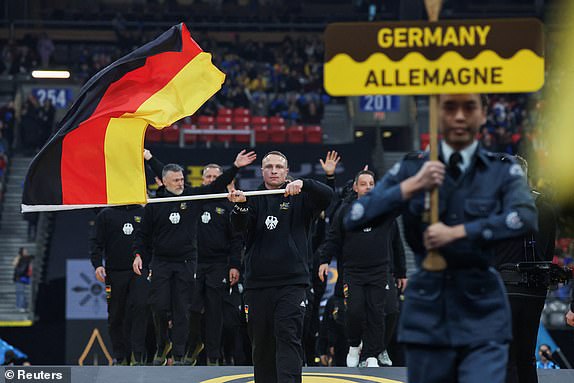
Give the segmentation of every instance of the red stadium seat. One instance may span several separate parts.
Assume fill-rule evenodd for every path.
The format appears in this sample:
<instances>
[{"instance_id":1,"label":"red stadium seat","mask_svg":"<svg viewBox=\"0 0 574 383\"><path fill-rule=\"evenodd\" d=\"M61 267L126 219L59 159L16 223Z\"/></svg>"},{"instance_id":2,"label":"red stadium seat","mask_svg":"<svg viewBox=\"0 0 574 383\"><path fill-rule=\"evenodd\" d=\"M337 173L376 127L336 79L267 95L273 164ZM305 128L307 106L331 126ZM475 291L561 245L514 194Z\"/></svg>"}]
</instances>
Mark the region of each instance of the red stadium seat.
<instances>
[{"instance_id":1,"label":"red stadium seat","mask_svg":"<svg viewBox=\"0 0 574 383\"><path fill-rule=\"evenodd\" d=\"M290 143L294 143L298 144L306 142L305 141L305 134L303 126L297 125L299 126L292 126L287 129L287 141ZM272 130L273 132L273 127Z\"/></svg>"},{"instance_id":2,"label":"red stadium seat","mask_svg":"<svg viewBox=\"0 0 574 383\"><path fill-rule=\"evenodd\" d=\"M256 143L268 143L269 141L269 133L268 129L266 125L258 125L253 127L255 131L255 139Z\"/></svg>"},{"instance_id":3,"label":"red stadium seat","mask_svg":"<svg viewBox=\"0 0 574 383\"><path fill-rule=\"evenodd\" d=\"M232 117L230 116L217 116L215 120L217 125L228 125L232 123Z\"/></svg>"},{"instance_id":4,"label":"red stadium seat","mask_svg":"<svg viewBox=\"0 0 574 383\"><path fill-rule=\"evenodd\" d=\"M268 125L268 121L267 117L261 116L254 116L251 118L251 122L252 126L255 126Z\"/></svg>"},{"instance_id":5,"label":"red stadium seat","mask_svg":"<svg viewBox=\"0 0 574 383\"><path fill-rule=\"evenodd\" d=\"M162 130L162 138L164 143L170 143L175 144L179 143L179 136L180 130L179 125L175 124L171 125L172 126L167 127Z\"/></svg>"},{"instance_id":6,"label":"red stadium seat","mask_svg":"<svg viewBox=\"0 0 574 383\"><path fill-rule=\"evenodd\" d=\"M287 134L286 135L286 130L285 126L281 125L274 125L276 126L272 126L269 130L269 141L273 143L285 143Z\"/></svg>"},{"instance_id":7,"label":"red stadium seat","mask_svg":"<svg viewBox=\"0 0 574 383\"><path fill-rule=\"evenodd\" d=\"M269 118L269 124L272 125L285 125L285 120L281 117L277 116L273 116Z\"/></svg>"},{"instance_id":8,"label":"red stadium seat","mask_svg":"<svg viewBox=\"0 0 574 383\"><path fill-rule=\"evenodd\" d=\"M209 134L199 134L198 137L198 141L201 142L211 142L215 139L215 135ZM203 130L214 130L215 126L212 124L199 124L196 129Z\"/></svg>"},{"instance_id":9,"label":"red stadium seat","mask_svg":"<svg viewBox=\"0 0 574 383\"><path fill-rule=\"evenodd\" d=\"M220 108L218 111L218 117L220 116L224 116L231 117L233 113L233 110L229 108Z\"/></svg>"},{"instance_id":10,"label":"red stadium seat","mask_svg":"<svg viewBox=\"0 0 574 383\"><path fill-rule=\"evenodd\" d=\"M426 150L430 142L430 134L428 133L421 133L420 136L420 150Z\"/></svg>"},{"instance_id":11,"label":"red stadium seat","mask_svg":"<svg viewBox=\"0 0 574 383\"><path fill-rule=\"evenodd\" d=\"M247 144L250 143L250 136L248 135L235 135L235 142L239 143L243 143ZM249 125L247 124L236 124L234 127L235 130L240 130L249 131L251 130Z\"/></svg>"},{"instance_id":12,"label":"red stadium seat","mask_svg":"<svg viewBox=\"0 0 574 383\"><path fill-rule=\"evenodd\" d=\"M242 125L246 125L250 124L251 120L252 119L248 116L235 116L233 119L233 124L237 126Z\"/></svg>"},{"instance_id":13,"label":"red stadium seat","mask_svg":"<svg viewBox=\"0 0 574 383\"><path fill-rule=\"evenodd\" d=\"M215 121L214 117L206 115L199 115L197 119L197 124L200 125L205 125L214 124L215 122Z\"/></svg>"},{"instance_id":14,"label":"red stadium seat","mask_svg":"<svg viewBox=\"0 0 574 383\"><path fill-rule=\"evenodd\" d=\"M307 143L311 143L320 144L322 143L323 136L322 129L320 126L308 126L304 128L305 132L305 138Z\"/></svg>"},{"instance_id":15,"label":"red stadium seat","mask_svg":"<svg viewBox=\"0 0 574 383\"><path fill-rule=\"evenodd\" d=\"M147 128L145 136L145 142L148 143L158 143L162 141L162 131L157 129L156 129L150 125Z\"/></svg>"},{"instance_id":16,"label":"red stadium seat","mask_svg":"<svg viewBox=\"0 0 574 383\"><path fill-rule=\"evenodd\" d=\"M249 109L243 108L236 108L233 110L233 114L235 117L246 116L250 116L251 114Z\"/></svg>"},{"instance_id":17,"label":"red stadium seat","mask_svg":"<svg viewBox=\"0 0 574 383\"><path fill-rule=\"evenodd\" d=\"M232 141L233 137L233 135L216 135L214 139L218 142L223 142L227 144ZM230 131L233 129L231 124L223 125L218 124L216 128L216 130L221 131Z\"/></svg>"},{"instance_id":18,"label":"red stadium seat","mask_svg":"<svg viewBox=\"0 0 574 383\"><path fill-rule=\"evenodd\" d=\"M193 134L186 134L188 135L184 135L184 143L187 144L192 144L196 142L198 138L197 139L197 135ZM195 125L191 124L183 124L180 129L196 129L197 127Z\"/></svg>"}]
</instances>

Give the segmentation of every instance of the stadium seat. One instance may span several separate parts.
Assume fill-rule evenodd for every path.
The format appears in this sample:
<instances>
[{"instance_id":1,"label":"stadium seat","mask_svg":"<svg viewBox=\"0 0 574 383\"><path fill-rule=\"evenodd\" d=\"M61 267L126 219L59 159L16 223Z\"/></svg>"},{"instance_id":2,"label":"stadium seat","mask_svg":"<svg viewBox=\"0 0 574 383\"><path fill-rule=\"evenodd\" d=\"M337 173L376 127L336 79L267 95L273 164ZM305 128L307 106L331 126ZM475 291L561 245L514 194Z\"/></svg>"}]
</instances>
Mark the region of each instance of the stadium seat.
<instances>
[{"instance_id":1,"label":"stadium seat","mask_svg":"<svg viewBox=\"0 0 574 383\"><path fill-rule=\"evenodd\" d=\"M235 142L245 144L249 144L250 142L250 136L248 135L236 135L235 138ZM250 126L247 124L238 124L234 125L234 130L241 130L250 131Z\"/></svg>"},{"instance_id":2,"label":"stadium seat","mask_svg":"<svg viewBox=\"0 0 574 383\"><path fill-rule=\"evenodd\" d=\"M285 143L286 139L286 130L285 126L281 125L274 125L276 126L272 126L269 130L269 142L276 143Z\"/></svg>"},{"instance_id":3,"label":"stadium seat","mask_svg":"<svg viewBox=\"0 0 574 383\"><path fill-rule=\"evenodd\" d=\"M249 125L251 121L250 117L248 116L235 116L233 119L233 124L237 126L245 125Z\"/></svg>"},{"instance_id":4,"label":"stadium seat","mask_svg":"<svg viewBox=\"0 0 574 383\"><path fill-rule=\"evenodd\" d=\"M268 127L265 125L258 125L253 127L255 131L255 139L256 143L268 143L269 141L269 134Z\"/></svg>"},{"instance_id":5,"label":"stadium seat","mask_svg":"<svg viewBox=\"0 0 574 383\"><path fill-rule=\"evenodd\" d=\"M322 128L319 126L308 126L304 128L305 132L305 139L307 143L321 144L322 142L323 137Z\"/></svg>"},{"instance_id":6,"label":"stadium seat","mask_svg":"<svg viewBox=\"0 0 574 383\"><path fill-rule=\"evenodd\" d=\"M428 133L421 133L420 136L420 150L426 150L430 142L430 134Z\"/></svg>"},{"instance_id":7,"label":"stadium seat","mask_svg":"<svg viewBox=\"0 0 574 383\"><path fill-rule=\"evenodd\" d=\"M213 141L215 137L215 135L209 134L199 134L198 137L198 141L200 142L204 142L208 143ZM214 130L215 128L216 127L212 124L199 124L196 129L203 130Z\"/></svg>"},{"instance_id":8,"label":"stadium seat","mask_svg":"<svg viewBox=\"0 0 574 383\"><path fill-rule=\"evenodd\" d=\"M233 113L233 110L229 108L220 108L218 111L218 117L220 116L224 116L231 117Z\"/></svg>"},{"instance_id":9,"label":"stadium seat","mask_svg":"<svg viewBox=\"0 0 574 383\"><path fill-rule=\"evenodd\" d=\"M232 117L230 116L223 116L219 115L221 116L217 116L215 120L217 125L230 125L232 122Z\"/></svg>"},{"instance_id":10,"label":"stadium seat","mask_svg":"<svg viewBox=\"0 0 574 383\"><path fill-rule=\"evenodd\" d=\"M233 115L236 117L246 116L250 116L250 110L245 108L237 108L233 109Z\"/></svg>"},{"instance_id":11,"label":"stadium seat","mask_svg":"<svg viewBox=\"0 0 574 383\"><path fill-rule=\"evenodd\" d=\"M197 117L197 124L200 125L205 125L214 124L215 122L215 121L214 117L206 115L201 115Z\"/></svg>"},{"instance_id":12,"label":"stadium seat","mask_svg":"<svg viewBox=\"0 0 574 383\"><path fill-rule=\"evenodd\" d=\"M162 130L162 138L164 143L168 143L175 144L179 143L179 138L180 130L179 125L175 124L172 125L163 129Z\"/></svg>"},{"instance_id":13,"label":"stadium seat","mask_svg":"<svg viewBox=\"0 0 574 383\"><path fill-rule=\"evenodd\" d=\"M215 135L215 141L225 143L227 147L232 140L234 135ZM221 131L229 131L233 129L231 124L227 124L227 125L223 124L219 124L216 126L216 130Z\"/></svg>"},{"instance_id":14,"label":"stadium seat","mask_svg":"<svg viewBox=\"0 0 574 383\"><path fill-rule=\"evenodd\" d=\"M186 134L188 135L184 135L184 143L187 144L192 144L197 142L197 135L193 134ZM182 129L197 129L196 125L190 124L184 124L179 128Z\"/></svg>"},{"instance_id":15,"label":"stadium seat","mask_svg":"<svg viewBox=\"0 0 574 383\"><path fill-rule=\"evenodd\" d=\"M298 125L296 126L292 126L287 129L287 141L290 143L294 143L298 144L306 142L305 141L305 134L303 126ZM273 127L272 130L273 132Z\"/></svg>"},{"instance_id":16,"label":"stadium seat","mask_svg":"<svg viewBox=\"0 0 574 383\"><path fill-rule=\"evenodd\" d=\"M267 117L261 116L254 116L251 118L251 122L252 126L260 126L264 125L266 126L268 125L268 121Z\"/></svg>"},{"instance_id":17,"label":"stadium seat","mask_svg":"<svg viewBox=\"0 0 574 383\"><path fill-rule=\"evenodd\" d=\"M150 125L147 128L145 136L145 142L148 143L157 143L162 142L162 131L157 129L156 129Z\"/></svg>"},{"instance_id":18,"label":"stadium seat","mask_svg":"<svg viewBox=\"0 0 574 383\"><path fill-rule=\"evenodd\" d=\"M285 121L282 117L278 116L273 116L269 118L269 125L285 125Z\"/></svg>"}]
</instances>

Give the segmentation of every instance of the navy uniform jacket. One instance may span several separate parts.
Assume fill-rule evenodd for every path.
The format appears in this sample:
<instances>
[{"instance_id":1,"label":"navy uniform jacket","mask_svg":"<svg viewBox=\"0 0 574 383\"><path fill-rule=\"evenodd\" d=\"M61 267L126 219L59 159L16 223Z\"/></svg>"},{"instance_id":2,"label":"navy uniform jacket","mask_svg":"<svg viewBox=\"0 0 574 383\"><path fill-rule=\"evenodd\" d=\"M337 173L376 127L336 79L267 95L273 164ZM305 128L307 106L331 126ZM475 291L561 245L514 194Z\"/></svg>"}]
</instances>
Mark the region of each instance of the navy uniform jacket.
<instances>
[{"instance_id":1,"label":"navy uniform jacket","mask_svg":"<svg viewBox=\"0 0 574 383\"><path fill-rule=\"evenodd\" d=\"M511 337L510 312L503 285L497 273L489 265L494 255L491 246L495 241L522 235L537 230L537 215L535 206L521 168L511 159L501 154L487 152L479 146L466 171L456 181L447 174L439 192L440 197L439 208L440 221L449 226L464 224L467 236L440 249L448 264L447 270L440 272L418 271L409 279L399 330L399 338L401 342L450 346L464 346L492 341L508 341ZM350 229L364 226L376 217L403 214L409 244L413 250L419 267L424 255L423 234L428 224L421 223L424 209L424 192L417 193L408 201L403 201L400 186L402 181L416 174L428 158L428 153L421 152L408 155L391 169L370 193L355 202L345 218L345 224Z\"/></svg>"}]
</instances>

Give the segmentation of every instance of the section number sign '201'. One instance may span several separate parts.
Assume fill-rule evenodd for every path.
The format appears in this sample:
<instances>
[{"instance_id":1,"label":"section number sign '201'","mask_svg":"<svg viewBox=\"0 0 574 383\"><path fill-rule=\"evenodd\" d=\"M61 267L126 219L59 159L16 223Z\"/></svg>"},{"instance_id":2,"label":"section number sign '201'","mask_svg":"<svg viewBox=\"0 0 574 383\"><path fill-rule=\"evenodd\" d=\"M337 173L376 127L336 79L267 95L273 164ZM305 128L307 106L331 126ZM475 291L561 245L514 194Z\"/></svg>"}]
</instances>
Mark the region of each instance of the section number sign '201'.
<instances>
[{"instance_id":1,"label":"section number sign '201'","mask_svg":"<svg viewBox=\"0 0 574 383\"><path fill-rule=\"evenodd\" d=\"M544 82L544 49L543 26L537 19L510 19L506 20L482 20L427 22L357 23L340 23L330 24L325 31L325 46L324 87L329 94L335 96L346 96L382 94L410 95L421 94L456 93L530 92L539 90Z\"/></svg>"}]
</instances>

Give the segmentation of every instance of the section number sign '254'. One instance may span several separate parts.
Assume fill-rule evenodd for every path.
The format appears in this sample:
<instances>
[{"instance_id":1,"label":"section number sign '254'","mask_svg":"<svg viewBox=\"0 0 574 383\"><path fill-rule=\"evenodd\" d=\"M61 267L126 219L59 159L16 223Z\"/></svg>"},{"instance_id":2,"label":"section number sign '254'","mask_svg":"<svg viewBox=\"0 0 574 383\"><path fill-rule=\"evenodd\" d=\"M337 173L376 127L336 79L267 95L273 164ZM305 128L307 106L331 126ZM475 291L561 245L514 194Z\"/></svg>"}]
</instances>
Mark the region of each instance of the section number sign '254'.
<instances>
[{"instance_id":1,"label":"section number sign '254'","mask_svg":"<svg viewBox=\"0 0 574 383\"><path fill-rule=\"evenodd\" d=\"M325 32L325 43L324 87L329 94L335 96L351 96L385 94L403 95L453 93L531 92L539 90L544 82L544 49L543 26L537 19L510 19L506 20L479 20L432 22L352 23L335 23L328 26Z\"/></svg>"}]
</instances>

